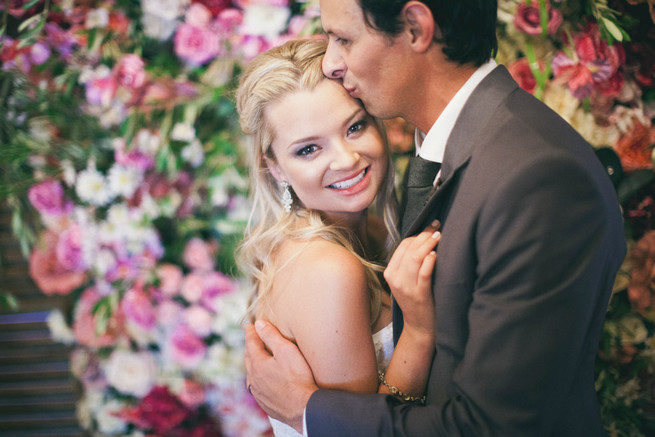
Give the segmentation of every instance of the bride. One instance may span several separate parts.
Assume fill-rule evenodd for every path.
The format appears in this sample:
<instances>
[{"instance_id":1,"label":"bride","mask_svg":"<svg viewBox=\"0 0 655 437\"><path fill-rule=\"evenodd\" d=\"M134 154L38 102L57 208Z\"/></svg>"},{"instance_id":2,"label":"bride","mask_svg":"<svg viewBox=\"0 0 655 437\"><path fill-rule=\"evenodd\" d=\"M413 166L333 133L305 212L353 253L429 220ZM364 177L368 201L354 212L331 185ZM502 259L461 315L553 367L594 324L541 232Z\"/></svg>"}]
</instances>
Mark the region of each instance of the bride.
<instances>
[{"instance_id":1,"label":"bride","mask_svg":"<svg viewBox=\"0 0 655 437\"><path fill-rule=\"evenodd\" d=\"M402 241L396 249L382 278L382 265L399 239L395 224L396 203L393 188L393 169L382 125L367 113L359 101L352 98L340 84L324 77L320 66L327 42L315 39L292 41L259 55L251 61L241 78L236 97L241 126L244 132L252 137L251 166L253 211L239 254L239 265L253 285L253 301L249 311L250 318L265 319L275 325L284 336L296 343L310 366L318 386L362 393L389 393L409 402L422 402L434 346L434 317L430 281L436 257L434 249L440 238L436 223L417 236ZM403 309L405 325L394 351L391 321L391 295ZM299 436L292 426L270 419L276 436ZM374 203L377 214L368 214Z\"/></svg>"}]
</instances>

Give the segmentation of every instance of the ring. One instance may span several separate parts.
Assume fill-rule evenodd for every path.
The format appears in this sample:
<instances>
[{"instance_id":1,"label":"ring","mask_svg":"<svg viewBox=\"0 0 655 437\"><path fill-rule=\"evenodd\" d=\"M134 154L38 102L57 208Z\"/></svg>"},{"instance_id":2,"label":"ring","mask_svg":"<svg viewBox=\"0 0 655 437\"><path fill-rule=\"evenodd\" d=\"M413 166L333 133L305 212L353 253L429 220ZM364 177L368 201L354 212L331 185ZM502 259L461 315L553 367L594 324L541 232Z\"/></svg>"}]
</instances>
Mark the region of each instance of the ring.
<instances>
[{"instance_id":1,"label":"ring","mask_svg":"<svg viewBox=\"0 0 655 437\"><path fill-rule=\"evenodd\" d=\"M251 388L252 388L251 384L248 384L247 388L248 392L252 395L252 393Z\"/></svg>"}]
</instances>

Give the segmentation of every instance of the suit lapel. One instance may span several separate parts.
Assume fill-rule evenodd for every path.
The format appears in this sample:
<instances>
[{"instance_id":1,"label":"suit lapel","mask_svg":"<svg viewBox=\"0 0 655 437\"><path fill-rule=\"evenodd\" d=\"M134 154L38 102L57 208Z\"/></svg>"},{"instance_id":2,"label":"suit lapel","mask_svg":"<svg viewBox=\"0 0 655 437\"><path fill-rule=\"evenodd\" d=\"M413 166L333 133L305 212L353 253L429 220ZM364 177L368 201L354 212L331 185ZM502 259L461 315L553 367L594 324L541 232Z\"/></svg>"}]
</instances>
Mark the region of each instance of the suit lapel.
<instances>
[{"instance_id":1,"label":"suit lapel","mask_svg":"<svg viewBox=\"0 0 655 437\"><path fill-rule=\"evenodd\" d=\"M437 189L413 222L407 229L403 237L414 235L424 227L427 220L438 218L443 221L442 212L444 201L453 190L457 176L465 167L477 146L484 142L484 135L489 132L487 125L497 112L496 107L503 103L509 93L518 88L516 83L504 66L498 66L479 84L471 95L461 112L447 142L444 158L441 169L441 174L437 183Z\"/></svg>"},{"instance_id":2,"label":"suit lapel","mask_svg":"<svg viewBox=\"0 0 655 437\"><path fill-rule=\"evenodd\" d=\"M446 218L447 212L446 208L452 196L455 192L459 181L476 147L483 145L490 132L494 131L493 126L488 127L494 117L502 112L497 110L498 105L503 105L509 94L516 90L518 86L504 66L498 66L477 86L462 110L448 139L436 192L432 196L402 237L406 237L418 233L428 221L437 218L444 223ZM394 344L397 342L403 327L403 317L402 312L394 300L393 309Z\"/></svg>"}]
</instances>

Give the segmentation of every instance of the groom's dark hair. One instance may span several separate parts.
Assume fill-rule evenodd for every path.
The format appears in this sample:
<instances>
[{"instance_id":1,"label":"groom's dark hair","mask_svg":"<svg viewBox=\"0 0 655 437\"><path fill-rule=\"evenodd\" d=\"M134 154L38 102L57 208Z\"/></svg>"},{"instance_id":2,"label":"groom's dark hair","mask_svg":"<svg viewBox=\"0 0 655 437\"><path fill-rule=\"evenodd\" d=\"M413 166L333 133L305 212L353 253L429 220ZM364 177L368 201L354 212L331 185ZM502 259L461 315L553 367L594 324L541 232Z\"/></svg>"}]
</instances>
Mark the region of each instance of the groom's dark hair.
<instances>
[{"instance_id":1,"label":"groom's dark hair","mask_svg":"<svg viewBox=\"0 0 655 437\"><path fill-rule=\"evenodd\" d=\"M443 52L449 60L463 64L469 63L479 66L483 64L496 54L498 45L496 34L497 12L497 0L418 0L427 6L431 11L441 36L435 40L444 45ZM391 36L397 36L402 30L401 10L409 0L357 0L364 14L365 19L369 27Z\"/></svg>"}]
</instances>

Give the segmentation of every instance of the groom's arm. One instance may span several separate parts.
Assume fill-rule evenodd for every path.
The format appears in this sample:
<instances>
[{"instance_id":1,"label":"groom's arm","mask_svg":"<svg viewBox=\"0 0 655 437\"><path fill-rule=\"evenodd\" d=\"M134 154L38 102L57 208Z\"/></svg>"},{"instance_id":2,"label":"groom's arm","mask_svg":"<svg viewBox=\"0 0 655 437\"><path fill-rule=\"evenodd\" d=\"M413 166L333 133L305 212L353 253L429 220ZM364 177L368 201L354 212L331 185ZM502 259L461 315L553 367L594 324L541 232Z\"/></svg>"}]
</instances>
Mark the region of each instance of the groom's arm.
<instances>
[{"instance_id":1,"label":"groom's arm","mask_svg":"<svg viewBox=\"0 0 655 437\"><path fill-rule=\"evenodd\" d=\"M247 372L247 381L252 393L264 411L270 416L288 424L299 432L303 432L303 415L308 400L313 392L318 389L309 366L295 344L284 338L273 325L258 320L255 324L247 324L245 328L245 364Z\"/></svg>"}]
</instances>

